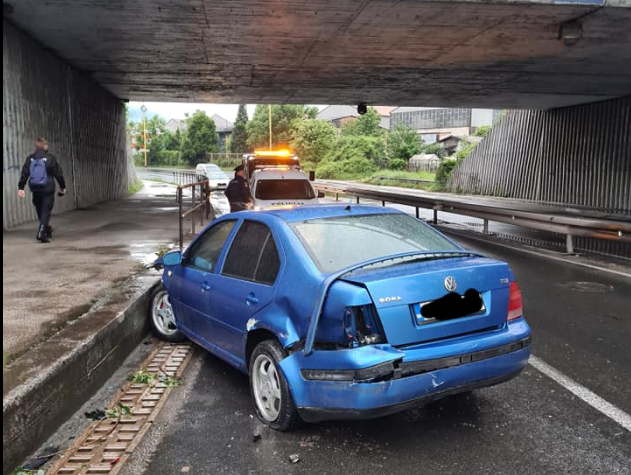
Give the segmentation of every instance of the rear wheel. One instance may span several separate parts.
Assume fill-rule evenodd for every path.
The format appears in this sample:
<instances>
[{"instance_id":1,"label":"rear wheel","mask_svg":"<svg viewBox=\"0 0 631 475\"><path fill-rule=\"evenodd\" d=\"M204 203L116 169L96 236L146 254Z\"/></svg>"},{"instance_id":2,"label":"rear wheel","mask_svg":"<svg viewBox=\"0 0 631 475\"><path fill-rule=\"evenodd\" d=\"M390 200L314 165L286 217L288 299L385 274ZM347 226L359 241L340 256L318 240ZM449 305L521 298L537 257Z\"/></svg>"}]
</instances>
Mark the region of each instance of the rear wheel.
<instances>
[{"instance_id":1,"label":"rear wheel","mask_svg":"<svg viewBox=\"0 0 631 475\"><path fill-rule=\"evenodd\" d=\"M160 284L152 293L151 299L149 319L152 329L158 338L171 342L178 342L182 341L186 338L177 327L169 295L166 289Z\"/></svg>"},{"instance_id":2,"label":"rear wheel","mask_svg":"<svg viewBox=\"0 0 631 475\"><path fill-rule=\"evenodd\" d=\"M265 340L256 346L250 359L249 370L250 388L257 416L263 423L274 429L281 431L287 431L299 425L301 421L295 406L286 380L278 364L286 355L279 343L273 340Z\"/></svg>"}]
</instances>

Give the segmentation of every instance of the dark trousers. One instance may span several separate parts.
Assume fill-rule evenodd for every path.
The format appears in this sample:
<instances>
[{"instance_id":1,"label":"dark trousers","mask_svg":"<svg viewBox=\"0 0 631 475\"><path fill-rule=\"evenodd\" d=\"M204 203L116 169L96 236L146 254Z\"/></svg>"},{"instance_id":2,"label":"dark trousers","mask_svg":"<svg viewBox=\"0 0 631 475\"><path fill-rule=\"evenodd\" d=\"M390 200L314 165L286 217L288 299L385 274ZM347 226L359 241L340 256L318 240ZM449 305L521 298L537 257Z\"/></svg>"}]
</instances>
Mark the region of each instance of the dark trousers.
<instances>
[{"instance_id":1,"label":"dark trousers","mask_svg":"<svg viewBox=\"0 0 631 475\"><path fill-rule=\"evenodd\" d=\"M230 211L233 212L243 211L248 209L247 203L239 202L234 202L230 203Z\"/></svg>"},{"instance_id":2,"label":"dark trousers","mask_svg":"<svg viewBox=\"0 0 631 475\"><path fill-rule=\"evenodd\" d=\"M36 209L40 226L44 226L44 229L48 229L51 215L54 203L54 199L55 197L54 193L37 192L33 192L33 203Z\"/></svg>"}]
</instances>

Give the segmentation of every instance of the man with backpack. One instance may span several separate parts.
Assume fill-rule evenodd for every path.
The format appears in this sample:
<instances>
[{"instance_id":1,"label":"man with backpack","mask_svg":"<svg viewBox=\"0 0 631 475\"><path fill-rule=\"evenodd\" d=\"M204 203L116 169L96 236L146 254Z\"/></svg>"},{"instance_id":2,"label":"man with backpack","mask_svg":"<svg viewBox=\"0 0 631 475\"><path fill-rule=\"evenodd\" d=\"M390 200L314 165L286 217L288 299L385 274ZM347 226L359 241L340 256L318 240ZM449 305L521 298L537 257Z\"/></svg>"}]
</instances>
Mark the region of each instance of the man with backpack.
<instances>
[{"instance_id":1,"label":"man with backpack","mask_svg":"<svg viewBox=\"0 0 631 475\"><path fill-rule=\"evenodd\" d=\"M54 156L48 152L48 143L42 138L38 138L35 143L36 149L34 153L28 156L24 164L18 186L18 196L23 199L25 195L24 187L28 181L33 197L33 203L36 208L39 224L37 235L37 239L43 243L50 242L52 235L52 228L49 224L50 218L54 203L54 197L56 188L54 178L59 183L60 189L59 196L63 196L66 192L66 186L61 167Z\"/></svg>"}]
</instances>

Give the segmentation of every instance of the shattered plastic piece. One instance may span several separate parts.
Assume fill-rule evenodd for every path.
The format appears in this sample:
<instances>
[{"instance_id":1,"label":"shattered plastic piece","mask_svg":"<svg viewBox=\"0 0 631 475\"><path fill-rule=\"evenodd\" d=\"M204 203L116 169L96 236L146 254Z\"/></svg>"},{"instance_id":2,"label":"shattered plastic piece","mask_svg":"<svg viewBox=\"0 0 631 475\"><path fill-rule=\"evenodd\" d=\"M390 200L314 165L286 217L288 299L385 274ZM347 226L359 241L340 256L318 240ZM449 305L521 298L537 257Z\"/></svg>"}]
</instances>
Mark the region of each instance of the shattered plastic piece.
<instances>
[{"instance_id":1,"label":"shattered plastic piece","mask_svg":"<svg viewBox=\"0 0 631 475\"><path fill-rule=\"evenodd\" d=\"M300 458L298 454L293 454L289 456L289 459L292 464L297 464L299 461L300 463Z\"/></svg>"},{"instance_id":2,"label":"shattered plastic piece","mask_svg":"<svg viewBox=\"0 0 631 475\"><path fill-rule=\"evenodd\" d=\"M84 414L86 418L96 421L104 420L106 417L106 412L100 409L95 410L89 412L85 412Z\"/></svg>"},{"instance_id":3,"label":"shattered plastic piece","mask_svg":"<svg viewBox=\"0 0 631 475\"><path fill-rule=\"evenodd\" d=\"M184 466L181 468L181 472L184 473L188 473L190 470L190 466Z\"/></svg>"},{"instance_id":4,"label":"shattered plastic piece","mask_svg":"<svg viewBox=\"0 0 631 475\"><path fill-rule=\"evenodd\" d=\"M260 439L261 441L261 435L259 434L254 434L252 439L253 443L255 443L259 441Z\"/></svg>"},{"instance_id":5,"label":"shattered plastic piece","mask_svg":"<svg viewBox=\"0 0 631 475\"><path fill-rule=\"evenodd\" d=\"M53 446L49 446L44 448L42 452L33 459L26 462L22 467L23 470L27 470L32 471L38 469L59 452L59 447Z\"/></svg>"}]
</instances>

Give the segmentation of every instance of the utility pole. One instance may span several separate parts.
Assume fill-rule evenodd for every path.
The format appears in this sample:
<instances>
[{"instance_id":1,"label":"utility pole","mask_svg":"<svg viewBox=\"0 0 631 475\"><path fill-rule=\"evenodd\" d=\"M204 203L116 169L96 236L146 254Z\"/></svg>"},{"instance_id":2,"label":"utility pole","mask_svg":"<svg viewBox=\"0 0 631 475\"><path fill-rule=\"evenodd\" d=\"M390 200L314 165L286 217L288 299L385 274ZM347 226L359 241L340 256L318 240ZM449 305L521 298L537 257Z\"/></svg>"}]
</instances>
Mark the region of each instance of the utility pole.
<instances>
[{"instance_id":1,"label":"utility pole","mask_svg":"<svg viewBox=\"0 0 631 475\"><path fill-rule=\"evenodd\" d=\"M272 119L271 106L272 105L268 104L269 125L269 150L271 151L273 150L272 145Z\"/></svg>"},{"instance_id":2,"label":"utility pole","mask_svg":"<svg viewBox=\"0 0 631 475\"><path fill-rule=\"evenodd\" d=\"M141 108L141 109L143 113L143 128L144 150L144 163L145 169L148 165L147 160L147 144L146 123L146 115L145 115L147 110L146 106L143 104Z\"/></svg>"}]
</instances>

